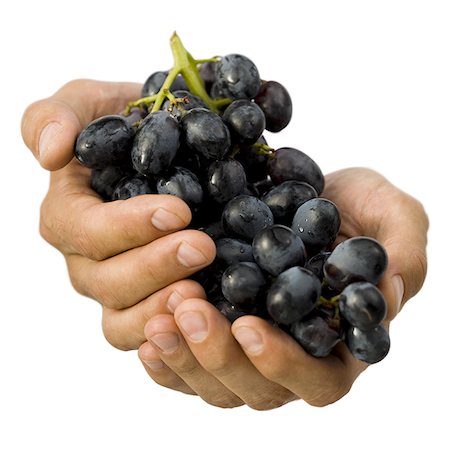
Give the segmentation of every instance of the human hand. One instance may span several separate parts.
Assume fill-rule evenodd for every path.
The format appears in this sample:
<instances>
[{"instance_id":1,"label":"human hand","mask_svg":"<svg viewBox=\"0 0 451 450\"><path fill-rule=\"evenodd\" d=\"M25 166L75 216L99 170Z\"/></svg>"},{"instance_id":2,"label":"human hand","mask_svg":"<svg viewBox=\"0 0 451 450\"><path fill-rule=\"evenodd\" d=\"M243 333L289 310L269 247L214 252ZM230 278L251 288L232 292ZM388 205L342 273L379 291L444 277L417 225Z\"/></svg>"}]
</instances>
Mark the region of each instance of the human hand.
<instances>
[{"instance_id":1,"label":"human hand","mask_svg":"<svg viewBox=\"0 0 451 450\"><path fill-rule=\"evenodd\" d=\"M130 83L110 83L85 80L77 80L67 84L51 97L30 105L24 114L22 124L23 139L44 168L51 170L49 190L41 208L40 230L43 237L65 256L72 283L77 291L100 302L103 308L103 329L108 342L120 349L135 349L145 341L143 330L147 320L155 314L170 313L183 298L205 297L202 286L186 278L212 261L215 255L215 245L206 234L193 230L183 230L191 220L191 212L186 204L175 196L157 195L144 195L127 200L104 203L90 187L90 171L73 159L74 142L81 129L98 116L115 113L123 109L126 103L139 97L141 85Z\"/></svg>"},{"instance_id":2,"label":"human hand","mask_svg":"<svg viewBox=\"0 0 451 450\"><path fill-rule=\"evenodd\" d=\"M318 359L307 354L290 336L257 317L244 315L231 325L213 306L204 300L194 298L183 301L176 309L174 315L164 314L155 316L146 323L145 332L148 341L139 348L139 356L149 374L157 383L170 388L199 395L207 402L217 406L230 407L246 404L255 409L271 409L298 398L317 406L323 406L336 401L347 393L358 376L367 366L353 357L344 344L339 344L330 356ZM338 241L355 236L364 235L376 238L387 250L389 265L379 285L387 301L388 311L385 326L396 316L405 302L420 290L426 275L426 248L428 220L421 203L395 187L379 174L368 169L352 168L333 173L326 177L326 189L322 195L336 203L341 213L342 223Z\"/></svg>"}]
</instances>

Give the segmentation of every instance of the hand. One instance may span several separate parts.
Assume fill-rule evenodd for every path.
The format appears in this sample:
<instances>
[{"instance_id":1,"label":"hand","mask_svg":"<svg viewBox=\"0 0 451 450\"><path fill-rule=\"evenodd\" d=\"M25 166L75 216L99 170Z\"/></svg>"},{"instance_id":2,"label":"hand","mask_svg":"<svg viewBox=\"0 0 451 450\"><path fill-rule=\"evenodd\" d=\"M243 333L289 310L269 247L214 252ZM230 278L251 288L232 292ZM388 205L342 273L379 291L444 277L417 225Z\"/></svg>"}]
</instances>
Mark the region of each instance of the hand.
<instances>
[{"instance_id":1,"label":"hand","mask_svg":"<svg viewBox=\"0 0 451 450\"><path fill-rule=\"evenodd\" d=\"M174 315L162 314L151 318L146 325L145 332L148 341L139 348L139 356L150 376L158 383L170 388L199 395L206 401L216 406L233 407L244 403L255 409L270 409L300 397L312 405L323 406L336 401L347 393L358 376L367 366L353 357L344 344L340 344L329 357L317 359L309 355L289 336L260 318L251 316L241 317L232 325L206 300L193 298L183 301L176 309ZM400 310L403 304L418 292L426 276L426 247L428 219L420 203L394 186L379 174L368 169L354 168L339 171L328 176L323 196L335 202L341 212L342 220L339 240L360 235L371 236L380 241L388 253L389 266L379 285L388 303L387 326Z\"/></svg>"},{"instance_id":2,"label":"hand","mask_svg":"<svg viewBox=\"0 0 451 450\"><path fill-rule=\"evenodd\" d=\"M77 291L100 302L103 307L103 327L106 338L113 345L124 350L135 349L146 340L143 332L146 321L155 314L170 313L183 298L205 297L202 286L186 278L212 261L215 255L215 245L206 234L193 230L183 230L191 220L190 210L184 202L173 196L145 195L127 200L105 203L90 189L90 172L73 159L73 148L76 137L80 130L96 117L121 111L127 102L139 98L140 85L131 83L110 83L85 80L69 82L52 97L32 104L25 112L22 123L23 138L43 167L52 170L49 191L42 204L40 228L42 236L65 256L72 283Z\"/></svg>"}]
</instances>

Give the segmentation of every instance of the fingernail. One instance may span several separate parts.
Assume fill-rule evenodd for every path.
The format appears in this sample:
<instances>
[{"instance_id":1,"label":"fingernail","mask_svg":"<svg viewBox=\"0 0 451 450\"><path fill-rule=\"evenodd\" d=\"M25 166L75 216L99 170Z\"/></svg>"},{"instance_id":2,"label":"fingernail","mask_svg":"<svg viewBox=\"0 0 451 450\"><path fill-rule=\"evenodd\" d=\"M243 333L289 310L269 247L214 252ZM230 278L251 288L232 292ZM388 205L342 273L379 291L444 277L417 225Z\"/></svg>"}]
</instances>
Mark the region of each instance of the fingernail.
<instances>
[{"instance_id":1,"label":"fingernail","mask_svg":"<svg viewBox=\"0 0 451 450\"><path fill-rule=\"evenodd\" d=\"M177 258L180 263L186 267L190 268L202 265L205 265L208 261L204 254L200 251L186 242L187 241L182 241L178 248L177 253Z\"/></svg>"},{"instance_id":2,"label":"fingernail","mask_svg":"<svg viewBox=\"0 0 451 450\"><path fill-rule=\"evenodd\" d=\"M163 208L158 208L151 217L151 221L154 227L161 231L169 231L181 228L185 225L185 222L176 214Z\"/></svg>"},{"instance_id":3,"label":"fingernail","mask_svg":"<svg viewBox=\"0 0 451 450\"><path fill-rule=\"evenodd\" d=\"M179 339L176 333L166 332L168 333L162 333L156 334L150 337L151 342L156 345L159 349L165 353L172 353L178 348L179 344Z\"/></svg>"},{"instance_id":4,"label":"fingernail","mask_svg":"<svg viewBox=\"0 0 451 450\"><path fill-rule=\"evenodd\" d=\"M397 313L400 311L403 298L404 294L404 283L402 278L400 275L396 275L392 277L392 285L395 293L396 307L397 307L396 311Z\"/></svg>"},{"instance_id":5,"label":"fingernail","mask_svg":"<svg viewBox=\"0 0 451 450\"><path fill-rule=\"evenodd\" d=\"M246 326L241 326L235 330L234 335L236 339L243 348L247 353L256 354L260 353L263 348L263 342L261 336L258 332L251 328Z\"/></svg>"},{"instance_id":6,"label":"fingernail","mask_svg":"<svg viewBox=\"0 0 451 450\"><path fill-rule=\"evenodd\" d=\"M176 308L184 301L184 299L177 291L173 291L169 297L167 301L167 306L170 312L174 313Z\"/></svg>"},{"instance_id":7,"label":"fingernail","mask_svg":"<svg viewBox=\"0 0 451 450\"><path fill-rule=\"evenodd\" d=\"M54 150L56 142L58 138L59 134L62 134L63 128L61 124L57 122L51 122L45 126L40 135L38 147L38 159L42 159L48 153L53 150Z\"/></svg>"},{"instance_id":8,"label":"fingernail","mask_svg":"<svg viewBox=\"0 0 451 450\"><path fill-rule=\"evenodd\" d=\"M142 361L153 371L157 371L163 369L164 365L162 361L160 360L152 360L148 361Z\"/></svg>"},{"instance_id":9,"label":"fingernail","mask_svg":"<svg viewBox=\"0 0 451 450\"><path fill-rule=\"evenodd\" d=\"M202 313L191 311L182 314L179 318L179 324L182 329L189 337L192 341L199 342L203 341L207 337L208 331L208 325L206 320Z\"/></svg>"}]
</instances>

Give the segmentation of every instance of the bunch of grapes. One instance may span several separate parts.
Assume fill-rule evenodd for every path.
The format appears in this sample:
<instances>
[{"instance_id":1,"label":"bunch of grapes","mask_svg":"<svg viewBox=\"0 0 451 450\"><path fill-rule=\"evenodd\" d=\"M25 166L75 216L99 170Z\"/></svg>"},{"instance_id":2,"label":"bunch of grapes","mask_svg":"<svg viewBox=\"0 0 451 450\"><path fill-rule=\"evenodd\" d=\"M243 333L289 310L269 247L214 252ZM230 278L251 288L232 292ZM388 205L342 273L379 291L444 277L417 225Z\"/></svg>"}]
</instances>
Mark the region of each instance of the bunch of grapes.
<instances>
[{"instance_id":1,"label":"bunch of grapes","mask_svg":"<svg viewBox=\"0 0 451 450\"><path fill-rule=\"evenodd\" d=\"M80 133L75 146L75 155L80 163L92 169L92 187L106 201L123 200L142 194L168 194L178 196L190 206L193 217L190 227L207 232L216 242L217 254L214 263L193 276L203 286L211 302L231 321L245 314L258 315L289 333L310 354L317 357L327 356L339 342L345 342L354 357L371 364L386 357L390 344L389 335L382 324L387 308L383 295L377 287L387 265L387 253L375 239L361 236L345 240L332 250L341 222L339 210L333 202L321 196L324 186L324 176L315 161L301 151L291 147L272 149L263 136L264 129L276 133L288 126L292 113L291 98L284 86L276 81L262 81L256 65L240 53L196 61L186 50L175 33L170 40L175 64L171 70L154 72L143 85L141 98L129 104L121 114L104 116L93 121Z\"/></svg>"}]
</instances>

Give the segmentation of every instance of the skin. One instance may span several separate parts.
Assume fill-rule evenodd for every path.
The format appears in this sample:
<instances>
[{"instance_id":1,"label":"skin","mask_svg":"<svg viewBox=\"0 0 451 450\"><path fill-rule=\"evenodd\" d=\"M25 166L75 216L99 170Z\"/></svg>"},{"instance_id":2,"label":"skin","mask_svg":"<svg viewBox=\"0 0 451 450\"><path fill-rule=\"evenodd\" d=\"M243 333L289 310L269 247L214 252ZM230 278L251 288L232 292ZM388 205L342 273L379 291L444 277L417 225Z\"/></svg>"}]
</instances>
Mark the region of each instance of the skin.
<instances>
[{"instance_id":1,"label":"skin","mask_svg":"<svg viewBox=\"0 0 451 450\"><path fill-rule=\"evenodd\" d=\"M313 358L287 335L258 317L242 316L231 325L206 299L203 287L186 277L213 262L216 250L213 241L203 232L184 229L191 219L190 209L177 197L161 195L145 195L124 201L105 203L89 188L89 171L73 160L73 145L78 133L94 118L120 111L128 101L138 98L142 86L131 83L111 83L77 79L65 85L51 97L31 104L24 113L22 124L22 138L43 167L51 171L49 191L41 206L40 235L64 255L73 286L81 294L97 300L103 308L103 329L106 339L114 346L122 350L138 349L138 355L149 376L162 386L201 397L210 404L221 407L233 407L245 404L257 410L268 410L300 398L312 405L324 406L336 401L347 393L355 380L368 366L353 357L342 343L327 358ZM425 279L427 266L426 252L428 221L424 208L419 202L393 185L380 174L366 168L349 168L327 175L324 196L337 204L343 220L337 242L353 236L364 235L378 239L388 252L389 266L379 286L388 302L387 327L405 303L419 291Z\"/></svg>"}]
</instances>

